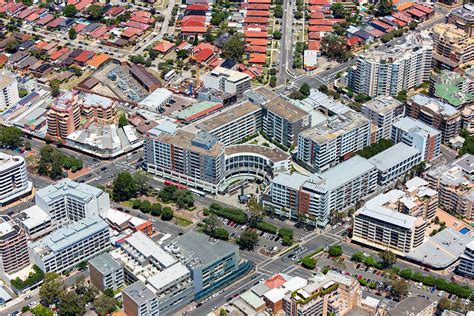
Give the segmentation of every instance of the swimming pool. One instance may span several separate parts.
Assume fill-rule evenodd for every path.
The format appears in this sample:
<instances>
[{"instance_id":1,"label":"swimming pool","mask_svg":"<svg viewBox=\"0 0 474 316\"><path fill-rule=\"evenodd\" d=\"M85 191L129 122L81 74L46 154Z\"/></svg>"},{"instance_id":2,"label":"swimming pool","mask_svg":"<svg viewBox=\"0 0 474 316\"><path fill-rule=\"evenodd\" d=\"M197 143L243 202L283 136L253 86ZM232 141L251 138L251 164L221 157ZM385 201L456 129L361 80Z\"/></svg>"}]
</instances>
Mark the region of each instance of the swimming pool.
<instances>
[{"instance_id":1,"label":"swimming pool","mask_svg":"<svg viewBox=\"0 0 474 316\"><path fill-rule=\"evenodd\" d=\"M464 227L458 231L462 234L466 234L471 231L470 230L470 229L466 227Z\"/></svg>"}]
</instances>

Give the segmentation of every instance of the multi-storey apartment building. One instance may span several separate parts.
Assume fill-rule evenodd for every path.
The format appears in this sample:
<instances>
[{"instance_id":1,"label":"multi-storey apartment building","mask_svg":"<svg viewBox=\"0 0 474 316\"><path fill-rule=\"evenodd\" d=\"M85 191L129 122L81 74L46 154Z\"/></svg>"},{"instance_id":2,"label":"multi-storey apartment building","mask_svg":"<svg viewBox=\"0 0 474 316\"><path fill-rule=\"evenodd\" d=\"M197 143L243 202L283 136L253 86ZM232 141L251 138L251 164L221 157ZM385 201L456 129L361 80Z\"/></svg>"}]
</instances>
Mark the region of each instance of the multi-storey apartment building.
<instances>
[{"instance_id":1,"label":"multi-storey apartment building","mask_svg":"<svg viewBox=\"0 0 474 316\"><path fill-rule=\"evenodd\" d=\"M302 132L298 136L298 151L297 156L298 160L314 171L322 172L348 158L354 153L370 144L370 136L371 132L370 125L370 121L362 115L354 111L350 111L343 114L330 117L325 121L314 126Z\"/></svg>"},{"instance_id":2,"label":"multi-storey apartment building","mask_svg":"<svg viewBox=\"0 0 474 316\"><path fill-rule=\"evenodd\" d=\"M220 183L224 176L225 171L224 158L224 145L217 140L217 137L204 131L200 131L196 134L180 129L176 129L176 126L165 127L162 126L149 131L145 143L145 161L147 171L158 176L198 188L204 191L212 193L217 193Z\"/></svg>"},{"instance_id":3,"label":"multi-storey apartment building","mask_svg":"<svg viewBox=\"0 0 474 316\"><path fill-rule=\"evenodd\" d=\"M19 95L18 88L18 84L15 78L10 76L0 75L0 111L3 111L9 107L15 104L20 100Z\"/></svg>"},{"instance_id":4,"label":"multi-storey apartment building","mask_svg":"<svg viewBox=\"0 0 474 316\"><path fill-rule=\"evenodd\" d=\"M279 214L290 218L296 220L298 215L306 217L309 224L314 224L323 227L329 223L331 211L342 211L353 206L359 201L371 193L375 191L377 183L377 171L374 165L370 163L366 159L359 156L356 156L321 174L315 174L309 177L296 173L290 175L286 174L280 174L272 182L268 194L265 196L264 205L271 207Z\"/></svg>"},{"instance_id":5,"label":"multi-storey apartment building","mask_svg":"<svg viewBox=\"0 0 474 316\"><path fill-rule=\"evenodd\" d=\"M12 156L4 153L0 153L0 206L4 206L14 201L31 193L32 189L32 183L28 179L26 162L22 156Z\"/></svg>"},{"instance_id":6,"label":"multi-storey apartment building","mask_svg":"<svg viewBox=\"0 0 474 316\"><path fill-rule=\"evenodd\" d=\"M109 227L105 221L101 219L97 214L83 219L77 222L64 226L47 236L28 245L28 249L30 260L40 268L43 272L52 272L61 273L74 267L82 261L86 261L109 249L110 247L110 238Z\"/></svg>"},{"instance_id":7,"label":"multi-storey apartment building","mask_svg":"<svg viewBox=\"0 0 474 316\"><path fill-rule=\"evenodd\" d=\"M386 51L378 50L371 50L359 56L356 63L355 68L351 69L349 73L348 83L350 88L357 94L363 94L373 97L380 95L395 96L403 90L408 90L419 85L424 82L429 80L432 58L432 43L427 34L421 33L415 33L406 37L406 41L402 44L398 45Z\"/></svg>"},{"instance_id":8,"label":"multi-storey apartment building","mask_svg":"<svg viewBox=\"0 0 474 316\"><path fill-rule=\"evenodd\" d=\"M91 283L101 291L103 291L107 289L111 289L115 291L122 288L125 284L124 275L124 270L121 264L116 260L108 253L102 253L88 261L88 266Z\"/></svg>"},{"instance_id":9,"label":"multi-storey apartment building","mask_svg":"<svg viewBox=\"0 0 474 316\"><path fill-rule=\"evenodd\" d=\"M124 311L126 315L141 316L157 316L160 314L159 309L159 301L156 295L141 281L138 281L133 284L129 286L122 291L122 297L123 301Z\"/></svg>"},{"instance_id":10,"label":"multi-storey apartment building","mask_svg":"<svg viewBox=\"0 0 474 316\"><path fill-rule=\"evenodd\" d=\"M432 29L433 45L433 59L442 67L440 68L455 69L461 65L469 62L474 59L474 38L472 38L463 30L458 28L452 24L435 24Z\"/></svg>"},{"instance_id":11,"label":"multi-storey apartment building","mask_svg":"<svg viewBox=\"0 0 474 316\"><path fill-rule=\"evenodd\" d=\"M420 217L415 217L401 213L391 208L390 204L399 199L403 192L397 190L393 190L377 196L370 200L360 209L354 214L353 235L352 240L358 242L363 243L364 245L383 250L390 250L399 255L404 256L413 249L421 245L424 241L425 233L427 222Z\"/></svg>"},{"instance_id":12,"label":"multi-storey apartment building","mask_svg":"<svg viewBox=\"0 0 474 316\"><path fill-rule=\"evenodd\" d=\"M266 136L275 142L281 144L288 148L297 146L298 135L303 131L311 127L311 114L294 105L281 97L276 97L263 105L263 114L262 131Z\"/></svg>"},{"instance_id":13,"label":"multi-storey apartment building","mask_svg":"<svg viewBox=\"0 0 474 316\"><path fill-rule=\"evenodd\" d=\"M286 315L310 316L315 315L343 315L355 308L359 305L361 298L361 287L356 279L331 271L329 271L326 275L322 274L315 275L313 278L309 279L307 285L286 295L283 302L284 310Z\"/></svg>"},{"instance_id":14,"label":"multi-storey apartment building","mask_svg":"<svg viewBox=\"0 0 474 316\"><path fill-rule=\"evenodd\" d=\"M470 37L474 37L474 6L472 3L468 3L454 9L448 14L447 18L447 22L453 24L459 28L465 31Z\"/></svg>"},{"instance_id":15,"label":"multi-storey apartment building","mask_svg":"<svg viewBox=\"0 0 474 316\"><path fill-rule=\"evenodd\" d=\"M406 114L412 118L417 119L434 128L440 131L442 135L442 142L447 143L451 138L455 137L459 134L461 123L461 117L460 112L450 105L423 94L418 94L408 98L406 105Z\"/></svg>"},{"instance_id":16,"label":"multi-storey apartment building","mask_svg":"<svg viewBox=\"0 0 474 316\"><path fill-rule=\"evenodd\" d=\"M456 72L444 70L441 74L432 76L430 82L429 95L458 109L462 107L471 105L474 101L474 69L465 70L464 76Z\"/></svg>"},{"instance_id":17,"label":"multi-storey apartment building","mask_svg":"<svg viewBox=\"0 0 474 316\"><path fill-rule=\"evenodd\" d=\"M474 165L474 155L466 154L450 165L442 165L425 173L426 178L432 188L438 191L439 197L439 206L447 210L452 211L468 219L473 219L474 191L473 179Z\"/></svg>"},{"instance_id":18,"label":"multi-storey apartment building","mask_svg":"<svg viewBox=\"0 0 474 316\"><path fill-rule=\"evenodd\" d=\"M171 241L166 247L170 252L178 255L190 270L193 278L195 299L199 300L217 291L224 286L231 283L246 272L250 264L240 264L239 250L237 246L228 243L223 241L210 238L206 235L190 231Z\"/></svg>"},{"instance_id":19,"label":"multi-storey apartment building","mask_svg":"<svg viewBox=\"0 0 474 316\"><path fill-rule=\"evenodd\" d=\"M81 107L78 101L79 96L77 92L69 91L57 98L49 110L47 116L47 135L53 138L64 139L78 128L80 124Z\"/></svg>"},{"instance_id":20,"label":"multi-storey apartment building","mask_svg":"<svg viewBox=\"0 0 474 316\"><path fill-rule=\"evenodd\" d=\"M27 236L23 230L6 215L2 215L0 218L0 277L6 281L10 279L8 275L16 272L29 265L30 262L28 254Z\"/></svg>"},{"instance_id":21,"label":"multi-storey apartment building","mask_svg":"<svg viewBox=\"0 0 474 316\"><path fill-rule=\"evenodd\" d=\"M370 158L369 160L376 168L378 172L378 185L384 186L395 180L406 173L413 167L422 161L420 150L402 143L398 143L393 146L378 154Z\"/></svg>"},{"instance_id":22,"label":"multi-storey apartment building","mask_svg":"<svg viewBox=\"0 0 474 316\"><path fill-rule=\"evenodd\" d=\"M90 120L93 120L101 124L113 124L116 119L116 103L114 100L99 95L87 93L83 93L79 101L80 101L81 110L83 115Z\"/></svg>"},{"instance_id":23,"label":"multi-storey apartment building","mask_svg":"<svg viewBox=\"0 0 474 316\"><path fill-rule=\"evenodd\" d=\"M243 139L257 134L262 125L261 114L262 110L260 106L248 101L245 101L241 103L209 116L205 119L184 127L184 129L190 131L203 130L216 136L219 142L223 143L226 146L236 144Z\"/></svg>"},{"instance_id":24,"label":"multi-storey apartment building","mask_svg":"<svg viewBox=\"0 0 474 316\"><path fill-rule=\"evenodd\" d=\"M243 93L251 88L251 80L250 76L244 73L229 69L218 66L206 75L202 77L203 84L206 88L210 88L223 91L231 94L235 94L240 97Z\"/></svg>"},{"instance_id":25,"label":"multi-storey apartment building","mask_svg":"<svg viewBox=\"0 0 474 316\"><path fill-rule=\"evenodd\" d=\"M435 217L436 212L438 205L438 192L430 188L428 182L418 177L415 177L405 183L404 191L405 195L400 198L397 208L399 212L416 217L421 217L426 220L430 220Z\"/></svg>"},{"instance_id":26,"label":"multi-storey apartment building","mask_svg":"<svg viewBox=\"0 0 474 316\"><path fill-rule=\"evenodd\" d=\"M112 257L124 266L124 278L126 284L131 284L125 291L130 287L135 286L136 282L142 282L153 294L158 300L159 310L160 314L171 314L181 307L191 302L194 297L194 286L189 269L154 241L143 233L139 231L126 238L120 247L111 252Z\"/></svg>"},{"instance_id":27,"label":"multi-storey apartment building","mask_svg":"<svg viewBox=\"0 0 474 316\"><path fill-rule=\"evenodd\" d=\"M68 221L77 221L95 215L99 215L104 216L110 208L110 199L108 194L100 189L84 183L80 183L67 179L54 183L37 191L35 197L36 205L49 214L53 221L57 223Z\"/></svg>"},{"instance_id":28,"label":"multi-storey apartment building","mask_svg":"<svg viewBox=\"0 0 474 316\"><path fill-rule=\"evenodd\" d=\"M42 209L36 205L31 207L24 210L19 213L15 220L26 233L31 241L39 238L47 234L56 228L50 216Z\"/></svg>"},{"instance_id":29,"label":"multi-storey apartment building","mask_svg":"<svg viewBox=\"0 0 474 316\"><path fill-rule=\"evenodd\" d=\"M393 124L391 138L395 143L402 142L419 150L423 161L432 161L440 156L441 142L441 133L437 130L422 122L409 117L405 117Z\"/></svg>"},{"instance_id":30,"label":"multi-storey apartment building","mask_svg":"<svg viewBox=\"0 0 474 316\"><path fill-rule=\"evenodd\" d=\"M396 122L403 117L405 113L405 109L403 104L395 98L388 96L379 96L363 104L362 105L361 110L365 117L369 119L376 128L375 135L375 139L372 139L372 142L376 142L382 139L390 139L392 126Z\"/></svg>"},{"instance_id":31,"label":"multi-storey apartment building","mask_svg":"<svg viewBox=\"0 0 474 316\"><path fill-rule=\"evenodd\" d=\"M473 278L474 276L474 241L471 241L471 242L467 244L464 253L460 258L459 264L457 268L458 273L459 273L468 277Z\"/></svg>"}]
</instances>

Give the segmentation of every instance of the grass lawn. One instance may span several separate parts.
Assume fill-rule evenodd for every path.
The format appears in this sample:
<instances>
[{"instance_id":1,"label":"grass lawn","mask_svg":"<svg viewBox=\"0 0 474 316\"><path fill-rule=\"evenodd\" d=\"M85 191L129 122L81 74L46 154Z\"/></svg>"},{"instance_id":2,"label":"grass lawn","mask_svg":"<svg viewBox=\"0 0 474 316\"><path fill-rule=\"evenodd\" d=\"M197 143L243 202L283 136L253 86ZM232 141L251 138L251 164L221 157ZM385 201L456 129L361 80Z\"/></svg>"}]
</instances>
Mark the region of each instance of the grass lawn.
<instances>
[{"instance_id":1,"label":"grass lawn","mask_svg":"<svg viewBox=\"0 0 474 316\"><path fill-rule=\"evenodd\" d=\"M192 221L185 218L179 217L175 217L176 223L178 226L187 227L193 224L193 222Z\"/></svg>"},{"instance_id":2,"label":"grass lawn","mask_svg":"<svg viewBox=\"0 0 474 316\"><path fill-rule=\"evenodd\" d=\"M120 205L130 208L133 206L131 206L131 202L129 201L123 201L119 203L122 204Z\"/></svg>"}]
</instances>

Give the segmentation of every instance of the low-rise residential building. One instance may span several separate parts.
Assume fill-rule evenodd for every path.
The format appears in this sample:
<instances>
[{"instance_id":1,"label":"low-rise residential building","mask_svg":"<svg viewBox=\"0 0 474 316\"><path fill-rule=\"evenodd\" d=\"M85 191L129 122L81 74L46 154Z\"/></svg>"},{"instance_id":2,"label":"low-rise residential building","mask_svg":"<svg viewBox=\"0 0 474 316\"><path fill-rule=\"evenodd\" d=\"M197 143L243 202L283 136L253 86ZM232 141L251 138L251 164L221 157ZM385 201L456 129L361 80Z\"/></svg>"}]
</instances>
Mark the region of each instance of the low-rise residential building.
<instances>
[{"instance_id":1,"label":"low-rise residential building","mask_svg":"<svg viewBox=\"0 0 474 316\"><path fill-rule=\"evenodd\" d=\"M407 172L422 161L420 150L402 143L398 143L393 146L378 154L370 158L368 161L375 165L378 171L378 185L384 186L395 180Z\"/></svg>"},{"instance_id":2,"label":"low-rise residential building","mask_svg":"<svg viewBox=\"0 0 474 316\"><path fill-rule=\"evenodd\" d=\"M5 206L17 200L30 194L33 188L32 183L28 178L26 160L21 156L13 156L0 152L0 206Z\"/></svg>"},{"instance_id":3,"label":"low-rise residential building","mask_svg":"<svg viewBox=\"0 0 474 316\"><path fill-rule=\"evenodd\" d=\"M454 162L450 165L442 165L430 170L424 174L431 187L437 191L439 195L439 206L447 210L453 211L459 215L468 219L473 219L474 187L472 180L474 169L474 155L466 154Z\"/></svg>"},{"instance_id":4,"label":"low-rise residential building","mask_svg":"<svg viewBox=\"0 0 474 316\"><path fill-rule=\"evenodd\" d=\"M108 253L103 253L89 260L88 265L91 283L101 291L103 291L107 289L111 289L115 291L122 288L125 284L123 266Z\"/></svg>"},{"instance_id":5,"label":"low-rise residential building","mask_svg":"<svg viewBox=\"0 0 474 316\"><path fill-rule=\"evenodd\" d=\"M43 272L52 272L61 273L73 268L81 262L88 260L103 252L107 251L110 247L110 239L109 228L106 222L97 215L93 215L71 224L62 227L43 238L29 244L28 249L30 260L40 268Z\"/></svg>"},{"instance_id":6,"label":"low-rise residential building","mask_svg":"<svg viewBox=\"0 0 474 316\"><path fill-rule=\"evenodd\" d=\"M153 294L158 300L159 310L160 314L171 314L181 307L191 302L194 297L194 286L189 269L154 241L143 233L138 231L126 238L120 247L111 252L111 256L121 264L124 268L124 278L126 284L132 284L125 291L131 286L133 287L137 282L142 282Z\"/></svg>"},{"instance_id":7,"label":"low-rise residential building","mask_svg":"<svg viewBox=\"0 0 474 316\"><path fill-rule=\"evenodd\" d=\"M466 245L464 253L460 258L460 262L457 268L458 273L459 273L468 277L473 278L474 278L474 240L472 241Z\"/></svg>"},{"instance_id":8,"label":"low-rise residential building","mask_svg":"<svg viewBox=\"0 0 474 316\"><path fill-rule=\"evenodd\" d=\"M105 216L110 207L110 199L108 193L102 190L90 185L73 181L69 179L65 179L45 187L37 191L35 195L35 199L36 205L48 214L55 223L62 223L68 221L76 221L96 215Z\"/></svg>"},{"instance_id":9,"label":"low-rise residential building","mask_svg":"<svg viewBox=\"0 0 474 316\"><path fill-rule=\"evenodd\" d=\"M468 33L452 24L437 24L432 27L433 47L433 58L436 63L441 66L440 68L454 69L473 60L474 60L474 38L469 37Z\"/></svg>"},{"instance_id":10,"label":"low-rise residential building","mask_svg":"<svg viewBox=\"0 0 474 316\"><path fill-rule=\"evenodd\" d=\"M400 142L413 147L420 151L422 160L425 161L432 161L440 156L441 144L441 133L437 130L422 122L409 117L405 117L393 124L391 139L396 143Z\"/></svg>"},{"instance_id":11,"label":"low-rise residential building","mask_svg":"<svg viewBox=\"0 0 474 316\"><path fill-rule=\"evenodd\" d=\"M141 281L137 281L131 285L126 288L122 291L122 295L124 311L126 315L143 316L157 316L160 314L159 309L159 301L156 295Z\"/></svg>"},{"instance_id":12,"label":"low-rise residential building","mask_svg":"<svg viewBox=\"0 0 474 316\"><path fill-rule=\"evenodd\" d=\"M210 88L241 96L243 93L251 88L251 79L249 75L244 73L229 69L218 66L209 73L202 77L203 84L206 88Z\"/></svg>"},{"instance_id":13,"label":"low-rise residential building","mask_svg":"<svg viewBox=\"0 0 474 316\"><path fill-rule=\"evenodd\" d=\"M28 253L27 237L23 229L6 215L2 215L0 218L0 276L4 281L9 282L10 278L7 276L24 268L30 264Z\"/></svg>"},{"instance_id":14,"label":"low-rise residential building","mask_svg":"<svg viewBox=\"0 0 474 316\"><path fill-rule=\"evenodd\" d=\"M434 128L440 131L442 135L442 142L447 143L451 138L455 137L459 134L461 125L461 117L460 112L450 105L446 103L422 94L418 94L408 98L406 105L406 114L412 118L417 119Z\"/></svg>"},{"instance_id":15,"label":"low-rise residential building","mask_svg":"<svg viewBox=\"0 0 474 316\"><path fill-rule=\"evenodd\" d=\"M430 188L428 182L418 177L415 177L405 183L404 191L405 195L399 200L398 211L405 214L416 217L421 217L426 220L430 220L434 218L438 204L438 192Z\"/></svg>"},{"instance_id":16,"label":"low-rise residential building","mask_svg":"<svg viewBox=\"0 0 474 316\"><path fill-rule=\"evenodd\" d=\"M415 217L401 213L397 210L389 207L403 195L403 191L393 190L377 196L365 203L365 205L354 214L353 235L352 240L363 244L367 246L382 250L390 250L403 257L413 249L421 245L424 241L427 222L421 217Z\"/></svg>"},{"instance_id":17,"label":"low-rise residential building","mask_svg":"<svg viewBox=\"0 0 474 316\"><path fill-rule=\"evenodd\" d=\"M436 310L436 303L429 299L423 297L417 296L409 296L387 312L387 315L392 316L404 316L408 315L413 316L431 316L435 314Z\"/></svg>"},{"instance_id":18,"label":"low-rise residential building","mask_svg":"<svg viewBox=\"0 0 474 316\"><path fill-rule=\"evenodd\" d=\"M360 304L361 296L361 287L356 279L330 270L326 275L320 273L309 279L307 285L285 295L284 300L284 311L286 315L298 315L303 316L336 314L334 315L343 315L355 308Z\"/></svg>"},{"instance_id":19,"label":"low-rise residential building","mask_svg":"<svg viewBox=\"0 0 474 316\"><path fill-rule=\"evenodd\" d=\"M403 103L392 97L383 96L379 96L363 104L361 110L365 117L369 119L376 128L375 135L375 139L372 139L372 142L377 142L382 139L389 139L391 136L392 125L400 119L404 117L405 109Z\"/></svg>"},{"instance_id":20,"label":"low-rise residential building","mask_svg":"<svg viewBox=\"0 0 474 316\"><path fill-rule=\"evenodd\" d=\"M354 111L350 111L343 114L330 117L325 121L312 127L302 132L298 136L298 150L297 157L299 161L314 171L322 172L349 158L355 152L362 149L370 144L370 121L362 115Z\"/></svg>"}]
</instances>

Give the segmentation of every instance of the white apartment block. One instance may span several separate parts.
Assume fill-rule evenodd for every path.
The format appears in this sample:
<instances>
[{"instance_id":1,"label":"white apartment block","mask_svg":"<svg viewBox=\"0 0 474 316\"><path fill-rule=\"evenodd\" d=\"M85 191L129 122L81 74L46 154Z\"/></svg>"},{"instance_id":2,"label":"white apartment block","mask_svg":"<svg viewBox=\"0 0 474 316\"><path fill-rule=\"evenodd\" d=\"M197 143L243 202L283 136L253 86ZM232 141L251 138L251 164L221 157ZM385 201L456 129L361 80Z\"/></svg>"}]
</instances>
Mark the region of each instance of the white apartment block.
<instances>
[{"instance_id":1,"label":"white apartment block","mask_svg":"<svg viewBox=\"0 0 474 316\"><path fill-rule=\"evenodd\" d=\"M52 272L61 273L73 268L81 262L86 261L109 249L110 247L110 236L108 224L97 215L94 215L58 229L54 232L39 240L31 243L28 246L30 260L40 268L43 272Z\"/></svg>"},{"instance_id":2,"label":"white apartment block","mask_svg":"<svg viewBox=\"0 0 474 316\"><path fill-rule=\"evenodd\" d=\"M378 154L370 158L368 161L375 165L378 171L378 185L384 186L395 180L407 172L422 161L421 154L419 150L403 143L398 143L393 146Z\"/></svg>"},{"instance_id":3,"label":"white apartment block","mask_svg":"<svg viewBox=\"0 0 474 316\"><path fill-rule=\"evenodd\" d=\"M371 135L370 121L362 115L354 111L350 111L346 113L326 118L327 120L308 129L300 133L298 137L298 151L297 156L298 160L314 171L319 172L323 172L339 163L357 151L362 149L370 144L370 133Z\"/></svg>"},{"instance_id":4,"label":"white apartment block","mask_svg":"<svg viewBox=\"0 0 474 316\"><path fill-rule=\"evenodd\" d=\"M122 291L122 297L123 301L124 311L126 315L143 316L157 316L160 314L159 309L159 303L158 299L154 293L141 281L138 281L133 284L129 286Z\"/></svg>"},{"instance_id":5,"label":"white apartment block","mask_svg":"<svg viewBox=\"0 0 474 316\"><path fill-rule=\"evenodd\" d=\"M474 241L471 241L471 242L467 244L463 255L460 257L460 261L458 266L457 269L460 274L467 276L471 278L474 278Z\"/></svg>"},{"instance_id":6,"label":"white apartment block","mask_svg":"<svg viewBox=\"0 0 474 316\"><path fill-rule=\"evenodd\" d=\"M19 95L18 88L18 84L16 79L10 76L0 75L0 112L5 110L11 106L15 104L20 100Z\"/></svg>"},{"instance_id":7,"label":"white apartment block","mask_svg":"<svg viewBox=\"0 0 474 316\"><path fill-rule=\"evenodd\" d=\"M377 185L377 170L368 160L359 156L356 156L321 174L315 174L309 177L296 173L290 174L279 174L272 182L268 193L264 202L264 205L271 207L280 215L296 220L299 214L306 216L309 222L323 227L329 223L331 210L342 211L353 206L375 190Z\"/></svg>"},{"instance_id":8,"label":"white apartment block","mask_svg":"<svg viewBox=\"0 0 474 316\"><path fill-rule=\"evenodd\" d=\"M4 206L14 201L31 193L32 189L32 184L28 179L26 162L22 156L12 156L4 153L0 153L0 206Z\"/></svg>"},{"instance_id":9,"label":"white apartment block","mask_svg":"<svg viewBox=\"0 0 474 316\"><path fill-rule=\"evenodd\" d=\"M414 147L420 151L422 160L425 161L431 161L439 157L441 153L440 153L442 137L441 132L422 122L409 117L405 117L393 124L391 139L396 143L401 142L407 145Z\"/></svg>"},{"instance_id":10,"label":"white apartment block","mask_svg":"<svg viewBox=\"0 0 474 316\"><path fill-rule=\"evenodd\" d=\"M403 103L390 96L379 96L363 104L362 105L361 110L364 116L368 118L376 128L374 141L377 142L381 139L390 139L392 126L397 121L404 117L405 111Z\"/></svg>"},{"instance_id":11,"label":"white apartment block","mask_svg":"<svg viewBox=\"0 0 474 316\"><path fill-rule=\"evenodd\" d=\"M389 205L397 201L403 192L396 190L392 190L387 193L379 195L370 200L360 209L354 214L353 235L352 239L367 246L382 250L390 250L396 254L404 256L417 247L421 245L424 241L427 222L420 217L415 217L401 213L390 208Z\"/></svg>"},{"instance_id":12,"label":"white apartment block","mask_svg":"<svg viewBox=\"0 0 474 316\"><path fill-rule=\"evenodd\" d=\"M211 134L216 136L220 142L227 146L236 144L243 139L252 135L256 135L261 128L261 120L262 111L261 107L248 101L245 101L241 103L227 108L220 112L211 115L202 120L187 126L183 128L188 131L195 132L198 130L204 130Z\"/></svg>"},{"instance_id":13,"label":"white apartment block","mask_svg":"<svg viewBox=\"0 0 474 316\"><path fill-rule=\"evenodd\" d=\"M204 87L214 89L241 96L243 93L251 88L251 80L250 76L244 73L232 70L225 68L219 66L215 68L209 73L202 77L202 80Z\"/></svg>"},{"instance_id":14,"label":"white apartment block","mask_svg":"<svg viewBox=\"0 0 474 316\"><path fill-rule=\"evenodd\" d=\"M377 50L372 50L360 55L354 69L351 69L349 75L349 86L357 94L363 94L373 97L381 95L392 96L396 96L399 92L403 90L407 91L429 80L432 58L433 46L428 34L420 33L414 33L406 37L405 43L398 45L387 51Z\"/></svg>"},{"instance_id":15,"label":"white apartment block","mask_svg":"<svg viewBox=\"0 0 474 316\"><path fill-rule=\"evenodd\" d=\"M56 228L50 216L46 212L36 205L20 212L16 218L17 223L21 226L28 236L30 240L34 240L47 234Z\"/></svg>"},{"instance_id":16,"label":"white apartment block","mask_svg":"<svg viewBox=\"0 0 474 316\"><path fill-rule=\"evenodd\" d=\"M36 205L46 212L52 218L55 223L62 223L68 221L76 221L96 215L105 216L110 208L110 199L108 193L97 188L84 183L80 183L66 179L43 188L37 191L35 197Z\"/></svg>"}]
</instances>

